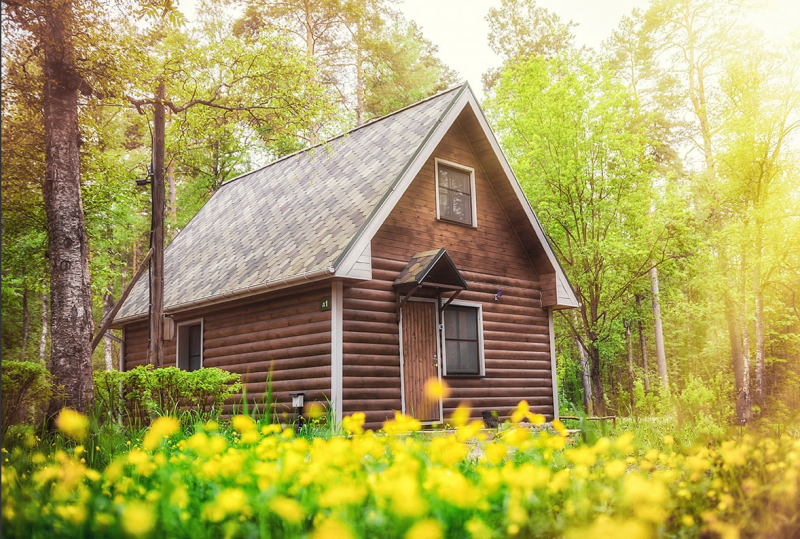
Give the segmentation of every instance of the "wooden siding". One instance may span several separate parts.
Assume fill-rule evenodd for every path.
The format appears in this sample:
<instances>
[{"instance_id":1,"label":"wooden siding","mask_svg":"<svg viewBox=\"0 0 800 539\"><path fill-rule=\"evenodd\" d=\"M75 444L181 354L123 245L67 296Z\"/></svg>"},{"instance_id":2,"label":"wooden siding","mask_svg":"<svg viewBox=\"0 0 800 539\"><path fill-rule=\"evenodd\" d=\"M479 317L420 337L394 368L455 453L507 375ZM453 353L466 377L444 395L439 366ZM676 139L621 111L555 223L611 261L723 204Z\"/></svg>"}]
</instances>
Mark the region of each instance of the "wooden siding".
<instances>
[{"instance_id":1,"label":"wooden siding","mask_svg":"<svg viewBox=\"0 0 800 539\"><path fill-rule=\"evenodd\" d=\"M291 295L263 298L244 305L190 312L175 316L176 325L182 322L202 318L204 322L203 349L203 363L205 367L217 367L241 374L249 401L263 403L266 390L266 381L272 368L273 399L288 408L292 402L289 393L304 392L307 404L316 401L326 405L331 389L331 311L319 311L320 298L332 295L329 283L323 288L300 290ZM146 363L148 332L146 323L125 327L125 368L129 369ZM165 366L176 366L176 339L165 342ZM231 412L232 403L227 403L226 411Z\"/></svg>"},{"instance_id":2,"label":"wooden siding","mask_svg":"<svg viewBox=\"0 0 800 539\"><path fill-rule=\"evenodd\" d=\"M474 417L479 417L482 409L498 410L505 418L521 399L526 399L534 411L552 417L554 413L547 310L542 306L542 287L535 266L514 230L481 161L475 155L459 121L444 138L372 240L373 280L344 286L343 410L345 415L360 411L367 413L367 426L374 428L401 407L399 342L392 282L414 253L443 246L468 282L469 290L461 293L458 299L482 303L486 377L446 377L453 394L443 402L446 419L462 400L472 404ZM477 228L436 220L434 162L437 157L475 169ZM498 288L503 291L500 301L493 301Z\"/></svg>"}]
</instances>

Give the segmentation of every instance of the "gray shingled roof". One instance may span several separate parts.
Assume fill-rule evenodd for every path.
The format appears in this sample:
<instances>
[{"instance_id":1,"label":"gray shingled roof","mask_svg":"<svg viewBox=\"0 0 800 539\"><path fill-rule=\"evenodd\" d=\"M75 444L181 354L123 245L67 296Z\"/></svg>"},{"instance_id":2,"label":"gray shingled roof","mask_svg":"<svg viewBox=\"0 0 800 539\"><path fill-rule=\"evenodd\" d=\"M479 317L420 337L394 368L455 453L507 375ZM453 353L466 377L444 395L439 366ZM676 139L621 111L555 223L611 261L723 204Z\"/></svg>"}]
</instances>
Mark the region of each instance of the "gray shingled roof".
<instances>
[{"instance_id":1,"label":"gray shingled roof","mask_svg":"<svg viewBox=\"0 0 800 539\"><path fill-rule=\"evenodd\" d=\"M333 267L387 191L400 177L437 123L459 94L460 86L384 117L311 149L289 156L223 185L202 208L167 248L165 254L165 309L234 295L250 288ZM143 275L116 317L117 322L145 315L148 309L148 278Z\"/></svg>"}]
</instances>

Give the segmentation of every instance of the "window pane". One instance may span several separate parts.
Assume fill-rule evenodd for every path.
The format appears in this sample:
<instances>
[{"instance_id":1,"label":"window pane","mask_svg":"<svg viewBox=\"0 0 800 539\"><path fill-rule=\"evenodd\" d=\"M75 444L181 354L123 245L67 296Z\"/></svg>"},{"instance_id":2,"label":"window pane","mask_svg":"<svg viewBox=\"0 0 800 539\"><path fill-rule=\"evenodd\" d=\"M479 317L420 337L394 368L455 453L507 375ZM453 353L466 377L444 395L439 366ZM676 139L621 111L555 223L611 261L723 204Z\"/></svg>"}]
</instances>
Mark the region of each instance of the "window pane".
<instances>
[{"instance_id":1,"label":"window pane","mask_svg":"<svg viewBox=\"0 0 800 539\"><path fill-rule=\"evenodd\" d=\"M192 371L197 370L201 368L201 348L202 344L201 337L201 325L190 326L189 345L189 370Z\"/></svg>"},{"instance_id":2,"label":"window pane","mask_svg":"<svg viewBox=\"0 0 800 539\"><path fill-rule=\"evenodd\" d=\"M480 364L478 344L478 312L476 308L460 306L452 306L445 310L445 350L448 374L480 374Z\"/></svg>"},{"instance_id":3,"label":"window pane","mask_svg":"<svg viewBox=\"0 0 800 539\"><path fill-rule=\"evenodd\" d=\"M472 225L472 214L471 173L439 164L438 169L439 212L440 218Z\"/></svg>"}]
</instances>

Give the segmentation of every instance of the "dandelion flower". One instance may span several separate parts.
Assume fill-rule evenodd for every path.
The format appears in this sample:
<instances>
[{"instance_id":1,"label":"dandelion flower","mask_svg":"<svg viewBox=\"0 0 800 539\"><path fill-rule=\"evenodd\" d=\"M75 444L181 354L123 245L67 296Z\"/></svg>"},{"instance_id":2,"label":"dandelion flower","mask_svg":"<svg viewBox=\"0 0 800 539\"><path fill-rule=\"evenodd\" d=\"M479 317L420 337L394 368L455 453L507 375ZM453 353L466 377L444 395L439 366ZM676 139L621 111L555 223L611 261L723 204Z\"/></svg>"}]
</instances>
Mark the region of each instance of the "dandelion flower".
<instances>
[{"instance_id":1,"label":"dandelion flower","mask_svg":"<svg viewBox=\"0 0 800 539\"><path fill-rule=\"evenodd\" d=\"M180 430L180 421L175 417L164 416L156 419L152 424L143 439L142 446L145 450L151 451L155 449L161 444L165 437L171 436Z\"/></svg>"},{"instance_id":2,"label":"dandelion flower","mask_svg":"<svg viewBox=\"0 0 800 539\"><path fill-rule=\"evenodd\" d=\"M425 382L424 389L425 395L431 400L435 400L437 401L442 398L447 398L450 394L450 388L446 382L437 378L430 378Z\"/></svg>"},{"instance_id":3,"label":"dandelion flower","mask_svg":"<svg viewBox=\"0 0 800 539\"><path fill-rule=\"evenodd\" d=\"M69 437L77 441L81 441L87 436L89 428L89 421L86 416L76 411L64 407L56 420L56 424L60 431Z\"/></svg>"},{"instance_id":4,"label":"dandelion flower","mask_svg":"<svg viewBox=\"0 0 800 539\"><path fill-rule=\"evenodd\" d=\"M406 532L405 537L407 539L442 539L443 535L442 526L440 522L434 519L426 519L416 523Z\"/></svg>"},{"instance_id":5,"label":"dandelion flower","mask_svg":"<svg viewBox=\"0 0 800 539\"><path fill-rule=\"evenodd\" d=\"M155 516L151 507L140 503L132 503L124 508L122 515L122 525L125 532L130 535L136 537L143 536L149 534L155 526Z\"/></svg>"}]
</instances>

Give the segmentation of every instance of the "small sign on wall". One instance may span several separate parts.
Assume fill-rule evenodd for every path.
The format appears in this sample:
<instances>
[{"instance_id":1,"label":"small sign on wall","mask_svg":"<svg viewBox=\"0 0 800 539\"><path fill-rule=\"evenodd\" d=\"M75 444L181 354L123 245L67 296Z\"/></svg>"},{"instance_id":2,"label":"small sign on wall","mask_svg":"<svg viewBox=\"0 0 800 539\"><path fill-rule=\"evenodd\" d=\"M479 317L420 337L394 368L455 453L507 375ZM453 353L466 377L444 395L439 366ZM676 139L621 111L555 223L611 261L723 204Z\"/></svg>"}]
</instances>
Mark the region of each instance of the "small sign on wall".
<instances>
[{"instance_id":1,"label":"small sign on wall","mask_svg":"<svg viewBox=\"0 0 800 539\"><path fill-rule=\"evenodd\" d=\"M320 311L330 311L331 309L331 297L329 296L320 299L319 307Z\"/></svg>"}]
</instances>

